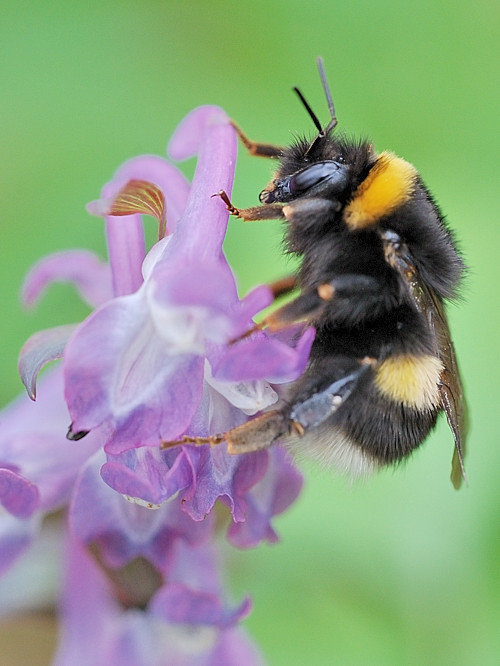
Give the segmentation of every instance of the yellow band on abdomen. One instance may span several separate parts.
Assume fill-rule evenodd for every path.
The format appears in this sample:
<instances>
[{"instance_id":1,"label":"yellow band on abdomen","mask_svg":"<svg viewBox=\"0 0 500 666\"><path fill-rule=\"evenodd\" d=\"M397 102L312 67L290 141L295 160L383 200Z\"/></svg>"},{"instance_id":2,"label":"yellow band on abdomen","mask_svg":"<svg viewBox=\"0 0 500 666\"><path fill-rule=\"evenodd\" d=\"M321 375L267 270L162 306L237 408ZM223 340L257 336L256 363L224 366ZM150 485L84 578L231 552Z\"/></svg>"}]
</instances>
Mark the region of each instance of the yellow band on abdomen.
<instances>
[{"instance_id":1,"label":"yellow band on abdomen","mask_svg":"<svg viewBox=\"0 0 500 666\"><path fill-rule=\"evenodd\" d=\"M439 405L439 395L438 386L443 365L439 359L430 355L417 356L408 354L389 358L382 362L376 371L375 384L380 393L391 400L418 409L426 409L435 407Z\"/></svg>"}]
</instances>

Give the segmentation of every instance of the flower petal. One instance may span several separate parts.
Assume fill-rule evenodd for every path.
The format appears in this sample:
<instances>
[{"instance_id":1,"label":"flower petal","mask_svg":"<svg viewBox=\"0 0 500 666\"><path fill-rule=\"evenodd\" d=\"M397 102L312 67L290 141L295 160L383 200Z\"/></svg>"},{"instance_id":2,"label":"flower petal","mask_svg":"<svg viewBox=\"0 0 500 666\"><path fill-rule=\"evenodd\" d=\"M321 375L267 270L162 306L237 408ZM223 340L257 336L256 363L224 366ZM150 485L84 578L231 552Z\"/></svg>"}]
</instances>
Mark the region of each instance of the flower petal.
<instances>
[{"instance_id":1,"label":"flower petal","mask_svg":"<svg viewBox=\"0 0 500 666\"><path fill-rule=\"evenodd\" d=\"M49 255L40 260L31 268L24 281L22 289L22 300L28 306L33 306L47 286L54 282L68 282L73 284L81 296L89 305L96 307L103 303L111 297L111 277L109 266L92 252L83 250L68 250Z\"/></svg>"},{"instance_id":2,"label":"flower petal","mask_svg":"<svg viewBox=\"0 0 500 666\"><path fill-rule=\"evenodd\" d=\"M11 514L17 518L25 519L30 517L38 507L40 499L40 495L37 486L10 469L0 468L0 504Z\"/></svg>"},{"instance_id":3,"label":"flower petal","mask_svg":"<svg viewBox=\"0 0 500 666\"><path fill-rule=\"evenodd\" d=\"M30 485L36 486L39 497L39 511L48 512L58 509L62 503L67 502L78 471L87 458L99 447L100 442L93 432L77 446L66 439L65 435L69 420L69 416L63 397L62 372L59 366L42 377L40 397L35 404L23 394L3 411L0 418L0 468L14 472L23 478L22 484L16 487L19 494L25 493L23 503L30 505L29 497L34 498L35 492ZM26 510L21 513L26 516L30 512Z\"/></svg>"},{"instance_id":4,"label":"flower petal","mask_svg":"<svg viewBox=\"0 0 500 666\"><path fill-rule=\"evenodd\" d=\"M229 194L232 187L237 149L236 134L225 113L217 107L199 107L183 121L172 139L169 149L172 155L187 157L198 151L199 155L190 192L184 212L179 222L177 230L183 232L175 234L166 252L180 252L196 261L215 258L220 256L228 219L228 212L222 201L213 195L222 189Z\"/></svg>"},{"instance_id":5,"label":"flower petal","mask_svg":"<svg viewBox=\"0 0 500 666\"><path fill-rule=\"evenodd\" d=\"M145 244L143 227L141 215L137 214L123 217L106 216L106 235L113 287L113 295L117 297L131 294L138 290L142 283L142 275L141 268L145 253Z\"/></svg>"},{"instance_id":6,"label":"flower petal","mask_svg":"<svg viewBox=\"0 0 500 666\"><path fill-rule=\"evenodd\" d=\"M108 485L120 494L141 500L154 505L159 505L176 495L180 491L191 485L193 481L194 473L191 461L182 448L162 452L158 449L144 447L127 451L117 456L108 456L108 461L101 469L101 476Z\"/></svg>"},{"instance_id":7,"label":"flower petal","mask_svg":"<svg viewBox=\"0 0 500 666\"><path fill-rule=\"evenodd\" d=\"M109 215L116 197L129 181L146 181L155 185L160 189L166 202L167 222L170 234L173 231L185 207L189 191L189 183L181 171L163 158L153 155L143 155L131 159L122 164L113 176L112 180L102 188L102 199L89 203L86 209L93 215Z\"/></svg>"},{"instance_id":8,"label":"flower petal","mask_svg":"<svg viewBox=\"0 0 500 666\"><path fill-rule=\"evenodd\" d=\"M136 503L131 503L104 483L99 473L99 469L104 458L99 452L88 462L81 474L76 486L70 512L70 523L72 530L79 540L86 544L94 543L98 545L100 555L108 566L115 568L122 567L134 558L141 556L147 558L159 571L166 575L170 566L171 550L178 538L192 545L207 539L212 527L212 520L197 523L193 521L181 510L179 500L164 504L156 510L152 510ZM95 510L96 506L100 507L97 515Z\"/></svg>"},{"instance_id":9,"label":"flower petal","mask_svg":"<svg viewBox=\"0 0 500 666\"><path fill-rule=\"evenodd\" d=\"M237 522L244 521L247 507L246 500L246 492L265 475L268 463L268 451L259 451L241 455L229 456L223 444L212 448L206 446L198 449L192 446L186 448L196 470L195 484L190 493L184 492L182 496L183 503L182 508L196 521L203 520L211 511L218 498L230 508L233 520Z\"/></svg>"},{"instance_id":10,"label":"flower petal","mask_svg":"<svg viewBox=\"0 0 500 666\"><path fill-rule=\"evenodd\" d=\"M217 122L228 122L227 114L220 107L213 105L203 105L194 109L184 117L175 130L168 144L167 153L173 160L182 161L194 156L200 152L200 145L204 135L207 126L212 123Z\"/></svg>"},{"instance_id":11,"label":"flower petal","mask_svg":"<svg viewBox=\"0 0 500 666\"><path fill-rule=\"evenodd\" d=\"M227 347L216 362L212 362L212 369L215 379L235 382L262 379L266 379L270 382L278 384L295 380L300 376L306 367L315 333L315 329L310 327L305 330L294 348L284 343L276 337L260 332Z\"/></svg>"},{"instance_id":12,"label":"flower petal","mask_svg":"<svg viewBox=\"0 0 500 666\"><path fill-rule=\"evenodd\" d=\"M9 514L4 514L0 516L0 575L10 568L27 549L32 542L40 527L40 517L37 512L27 519L21 519Z\"/></svg>"},{"instance_id":13,"label":"flower petal","mask_svg":"<svg viewBox=\"0 0 500 666\"><path fill-rule=\"evenodd\" d=\"M49 362L62 357L67 342L76 327L74 323L40 331L31 336L23 346L20 352L18 363L18 370L22 381L30 398L36 400L36 383L38 374L42 367Z\"/></svg>"},{"instance_id":14,"label":"flower petal","mask_svg":"<svg viewBox=\"0 0 500 666\"><path fill-rule=\"evenodd\" d=\"M191 589L187 586L177 583L171 583L158 592L154 601L153 609L157 608L161 609L161 616L170 623L189 625L213 625L223 628L233 625L244 618L250 613L252 606L250 599L245 599L237 608L230 610L224 608L218 595Z\"/></svg>"},{"instance_id":15,"label":"flower petal","mask_svg":"<svg viewBox=\"0 0 500 666\"><path fill-rule=\"evenodd\" d=\"M106 449L112 454L140 445L156 445L163 440L175 439L185 431L197 406L202 387L203 359L191 353L172 357L164 341L156 332L150 320L147 305L140 293L113 300L89 317L77 330L66 347L64 363L67 402L73 422L73 431L90 430L105 422L113 429L111 442Z\"/></svg>"},{"instance_id":16,"label":"flower petal","mask_svg":"<svg viewBox=\"0 0 500 666\"><path fill-rule=\"evenodd\" d=\"M302 487L302 477L291 461L287 453L280 446L274 446L269 452L270 460L268 469L265 476L250 488L245 496L247 507L246 518L244 522L233 523L230 527L228 533L228 539L232 545L241 548L247 548L254 547L264 540L272 543L277 541L278 537L271 524L271 518L285 510L298 496Z\"/></svg>"}]
</instances>

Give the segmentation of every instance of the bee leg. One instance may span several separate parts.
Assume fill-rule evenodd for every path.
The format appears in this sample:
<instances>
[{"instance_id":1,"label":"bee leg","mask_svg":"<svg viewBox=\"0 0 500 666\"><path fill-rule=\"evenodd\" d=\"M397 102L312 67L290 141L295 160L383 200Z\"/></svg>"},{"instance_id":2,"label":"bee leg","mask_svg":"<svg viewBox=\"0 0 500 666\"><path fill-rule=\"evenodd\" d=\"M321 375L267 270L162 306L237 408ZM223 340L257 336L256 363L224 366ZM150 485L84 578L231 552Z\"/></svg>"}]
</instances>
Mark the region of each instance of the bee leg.
<instances>
[{"instance_id":1,"label":"bee leg","mask_svg":"<svg viewBox=\"0 0 500 666\"><path fill-rule=\"evenodd\" d=\"M185 435L181 439L177 440L165 441L161 442L160 449L164 450L188 444L192 444L199 446L206 444L213 446L220 444L224 439L224 435L216 435L204 437L190 436Z\"/></svg>"},{"instance_id":2,"label":"bee leg","mask_svg":"<svg viewBox=\"0 0 500 666\"><path fill-rule=\"evenodd\" d=\"M331 415L335 413L344 402L354 391L363 377L371 370L376 363L375 359L365 358L355 362L350 372L337 379L328 386L315 393L303 400L298 400L291 405L290 418L296 433L300 435L300 427L303 435L310 428L317 427L326 421Z\"/></svg>"},{"instance_id":3,"label":"bee leg","mask_svg":"<svg viewBox=\"0 0 500 666\"><path fill-rule=\"evenodd\" d=\"M318 317L324 311L326 304L325 299L320 296L319 292L330 285L321 285L315 290L309 290L303 293L271 314L236 338L230 341L230 344L234 344L260 330L268 328L272 332L281 330L301 321L310 321Z\"/></svg>"},{"instance_id":4,"label":"bee leg","mask_svg":"<svg viewBox=\"0 0 500 666\"><path fill-rule=\"evenodd\" d=\"M258 206L242 209L236 208L231 202L226 192L222 190L211 196L219 196L225 204L230 214L245 221L255 221L275 219L285 219L283 212L283 206L280 204L271 204L263 206Z\"/></svg>"},{"instance_id":5,"label":"bee leg","mask_svg":"<svg viewBox=\"0 0 500 666\"><path fill-rule=\"evenodd\" d=\"M275 311L263 319L260 325L261 328L268 328L272 331L277 331L284 328L301 321L312 321L322 314L330 297L330 293L325 294L325 291L329 289L330 284L321 285L316 289L304 291L299 296Z\"/></svg>"},{"instance_id":6,"label":"bee leg","mask_svg":"<svg viewBox=\"0 0 500 666\"><path fill-rule=\"evenodd\" d=\"M341 298L344 308L349 308L352 299L366 299L373 295L377 297L380 291L380 284L378 280L369 276L353 274L339 276L329 282L323 283L314 288L304 291L297 297L276 310L250 329L237 338L230 342L234 343L245 338L257 331L267 328L273 332L281 330L301 321L312 323L331 307L335 307L336 300Z\"/></svg>"},{"instance_id":7,"label":"bee leg","mask_svg":"<svg viewBox=\"0 0 500 666\"><path fill-rule=\"evenodd\" d=\"M222 434L205 437L198 437L184 436L180 440L161 442L160 449L167 449L187 444L194 444L198 446L206 444L214 446L226 440L229 454L241 454L268 448L281 436L287 433L287 419L280 411L274 410L260 415L253 419Z\"/></svg>"},{"instance_id":8,"label":"bee leg","mask_svg":"<svg viewBox=\"0 0 500 666\"><path fill-rule=\"evenodd\" d=\"M274 410L262 414L241 425L234 428L226 433L225 437L228 447L228 453L233 454L238 454L261 450L270 447L274 442L282 436L287 434L289 429L288 424L288 420L280 410Z\"/></svg>"},{"instance_id":9,"label":"bee leg","mask_svg":"<svg viewBox=\"0 0 500 666\"><path fill-rule=\"evenodd\" d=\"M291 292L298 287L298 277L294 275L290 275L273 282L268 285L272 292L275 299L286 295Z\"/></svg>"},{"instance_id":10,"label":"bee leg","mask_svg":"<svg viewBox=\"0 0 500 666\"><path fill-rule=\"evenodd\" d=\"M281 156L284 150L283 148L275 145L257 142L249 139L235 122L231 121L231 124L237 133L239 138L251 156L256 156L277 159Z\"/></svg>"}]
</instances>

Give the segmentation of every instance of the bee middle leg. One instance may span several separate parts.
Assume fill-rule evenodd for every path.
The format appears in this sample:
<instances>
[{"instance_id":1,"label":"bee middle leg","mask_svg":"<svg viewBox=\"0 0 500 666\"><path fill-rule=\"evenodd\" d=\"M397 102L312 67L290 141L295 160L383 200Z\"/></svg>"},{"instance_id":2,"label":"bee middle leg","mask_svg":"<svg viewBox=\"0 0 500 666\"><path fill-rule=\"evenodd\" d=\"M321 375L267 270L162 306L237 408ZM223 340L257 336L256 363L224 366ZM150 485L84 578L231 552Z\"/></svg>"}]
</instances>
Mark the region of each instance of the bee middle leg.
<instances>
[{"instance_id":1,"label":"bee middle leg","mask_svg":"<svg viewBox=\"0 0 500 666\"><path fill-rule=\"evenodd\" d=\"M313 323L327 311L334 316L335 311L339 306L341 301L343 309L350 307L356 299L365 299L371 295L379 296L380 284L376 279L365 275L348 274L339 276L331 280L305 290L294 299L276 310L232 342L245 338L258 330L267 329L273 332L279 331L299 322Z\"/></svg>"}]
</instances>

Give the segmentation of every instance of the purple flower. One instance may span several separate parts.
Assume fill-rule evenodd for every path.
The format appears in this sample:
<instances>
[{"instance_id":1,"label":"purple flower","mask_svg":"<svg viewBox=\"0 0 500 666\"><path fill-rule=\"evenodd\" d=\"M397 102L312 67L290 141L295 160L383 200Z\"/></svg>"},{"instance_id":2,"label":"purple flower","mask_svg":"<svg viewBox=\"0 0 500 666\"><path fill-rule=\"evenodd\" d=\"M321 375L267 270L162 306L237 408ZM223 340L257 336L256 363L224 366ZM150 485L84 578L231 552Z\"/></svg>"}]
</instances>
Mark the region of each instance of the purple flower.
<instances>
[{"instance_id":1,"label":"purple flower","mask_svg":"<svg viewBox=\"0 0 500 666\"><path fill-rule=\"evenodd\" d=\"M230 608L220 602L221 588L216 574L214 553L210 547L188 549L179 543L174 552L169 585L161 583L142 611L118 602L109 581L77 542L69 541L62 601L63 613L60 642L53 666L72 664L95 666L107 666L112 663L127 666L255 666L262 663L260 655L237 624L250 610L249 600L244 600L238 607ZM141 575L142 562L135 562L129 574L136 577Z\"/></svg>"},{"instance_id":2,"label":"purple flower","mask_svg":"<svg viewBox=\"0 0 500 666\"><path fill-rule=\"evenodd\" d=\"M171 152L184 159L197 149L199 157L192 187L183 200L177 182L171 183L168 177L173 168L163 161L142 158L139 163L129 162L103 191L103 200L91 206L92 211L113 212L117 193L123 193L124 182L132 177L132 182L143 182L145 164L151 181L159 187L163 184L157 215L161 224L165 208L169 212L172 189L176 197L174 208L183 210L178 220L174 217L174 232L161 241L147 257L142 269L144 280L137 290L110 300L76 330L65 349L64 364L67 403L73 420L72 428L75 433L102 427L106 430L105 451L116 454L132 447L157 445L163 440L175 440L187 431L201 401L206 362L215 378L222 368L225 382L262 382L269 377L277 382L296 377L302 371L308 352L300 353L262 334L257 339L230 346L228 342L244 333L250 326L254 315L271 302L272 297L267 287L259 287L242 300L238 298L234 277L222 253L222 244L229 214L220 200L210 196L219 189L231 190L236 152L235 133L221 110L204 106L187 117L172 140ZM114 253L114 283L118 285L126 261ZM268 405L276 395L258 388L260 395L266 395L267 401L254 406L255 411ZM273 363L262 363L261 359L271 355Z\"/></svg>"},{"instance_id":3,"label":"purple flower","mask_svg":"<svg viewBox=\"0 0 500 666\"><path fill-rule=\"evenodd\" d=\"M63 396L61 371L57 369L48 374L41 383L41 393L38 403L33 403L26 395L22 396L0 413L0 503L3 509L0 513L0 573L8 569L13 563L30 545L38 533L43 516L68 504L76 476L83 463L100 445L93 434L81 446L69 445L64 435L68 414Z\"/></svg>"},{"instance_id":4,"label":"purple flower","mask_svg":"<svg viewBox=\"0 0 500 666\"><path fill-rule=\"evenodd\" d=\"M187 435L203 437L228 431L278 400L277 387L298 377L306 365L314 333L312 329L269 335L263 332L239 339L253 324L253 317L273 300L270 288L260 285L240 300L232 271L221 249L229 214L215 191L231 191L236 155L236 135L223 110L210 106L198 108L185 118L170 141L170 156L175 159L199 156L192 184L167 159L145 155L126 162L103 189L100 199L88 205L89 212L105 217L109 265L87 251L67 251L42 259L28 275L23 290L25 303L33 304L52 281L69 281L95 310L82 324L61 326L34 334L20 351L19 370L30 397L35 400L37 375L46 362L62 357L62 364L41 380L36 404L26 398L6 411L0 438L0 502L6 511L0 518L0 570L7 569L36 538L44 514L67 506L68 564L63 595L63 633L55 664L255 664L261 660L236 624L249 610L248 600L233 609L225 603L217 567L213 509L218 501L229 507L228 541L240 548L278 540L272 520L296 499L303 481L281 448L230 456L224 443L216 447L184 445L162 451L160 443ZM142 223L144 213L158 219L159 241L146 254ZM86 653L91 635L93 651ZM70 422L69 440L63 437Z\"/></svg>"}]
</instances>

